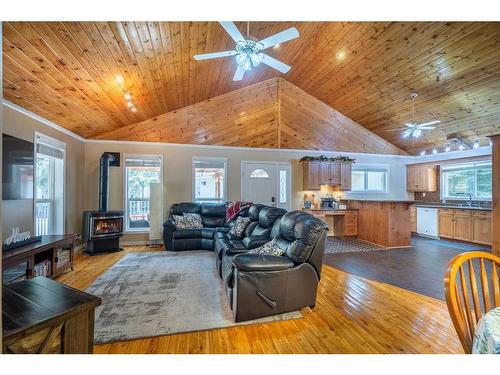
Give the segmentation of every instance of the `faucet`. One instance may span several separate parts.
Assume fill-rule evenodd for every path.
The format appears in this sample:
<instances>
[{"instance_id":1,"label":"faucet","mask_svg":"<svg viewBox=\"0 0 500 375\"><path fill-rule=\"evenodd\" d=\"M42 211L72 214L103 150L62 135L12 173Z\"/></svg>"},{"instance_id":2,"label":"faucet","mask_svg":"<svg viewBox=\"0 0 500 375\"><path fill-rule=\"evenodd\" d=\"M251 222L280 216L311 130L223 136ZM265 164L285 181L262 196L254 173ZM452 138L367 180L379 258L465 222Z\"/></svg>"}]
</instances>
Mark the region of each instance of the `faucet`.
<instances>
[{"instance_id":1,"label":"faucet","mask_svg":"<svg viewBox=\"0 0 500 375\"><path fill-rule=\"evenodd\" d=\"M469 196L469 200L468 205L469 203L469 207L472 207L472 195L469 191L467 194Z\"/></svg>"}]
</instances>

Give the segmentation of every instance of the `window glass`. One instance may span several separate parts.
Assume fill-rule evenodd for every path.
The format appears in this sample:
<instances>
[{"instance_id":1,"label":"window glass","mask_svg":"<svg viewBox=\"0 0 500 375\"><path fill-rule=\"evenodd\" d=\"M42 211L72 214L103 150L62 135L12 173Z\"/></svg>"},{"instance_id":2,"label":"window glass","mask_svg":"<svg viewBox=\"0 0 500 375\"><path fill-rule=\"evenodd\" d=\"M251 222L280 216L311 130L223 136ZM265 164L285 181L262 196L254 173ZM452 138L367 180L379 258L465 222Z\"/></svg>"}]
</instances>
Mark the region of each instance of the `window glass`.
<instances>
[{"instance_id":1,"label":"window glass","mask_svg":"<svg viewBox=\"0 0 500 375\"><path fill-rule=\"evenodd\" d=\"M460 164L443 166L441 174L442 184L442 198L465 199L469 199L469 194L475 199L490 199L492 194L492 168L490 163L480 163L476 164Z\"/></svg>"},{"instance_id":2,"label":"window glass","mask_svg":"<svg viewBox=\"0 0 500 375\"><path fill-rule=\"evenodd\" d=\"M66 144L38 133L35 138L36 159L35 166L35 235L64 234L64 171L65 150Z\"/></svg>"},{"instance_id":3,"label":"window glass","mask_svg":"<svg viewBox=\"0 0 500 375\"><path fill-rule=\"evenodd\" d=\"M351 191L356 192L387 192L387 183L388 167L384 166L368 165L355 165L352 170Z\"/></svg>"},{"instance_id":4,"label":"window glass","mask_svg":"<svg viewBox=\"0 0 500 375\"><path fill-rule=\"evenodd\" d=\"M226 167L226 162L224 161L205 159L199 158L201 159L194 159L193 163L194 173L194 182L193 200L199 202L216 202L220 203L225 201L225 189Z\"/></svg>"},{"instance_id":5,"label":"window glass","mask_svg":"<svg viewBox=\"0 0 500 375\"><path fill-rule=\"evenodd\" d=\"M351 190L354 191L361 191L365 190L364 185L364 172L362 171L353 171L352 174L352 181Z\"/></svg>"},{"instance_id":6,"label":"window glass","mask_svg":"<svg viewBox=\"0 0 500 375\"><path fill-rule=\"evenodd\" d=\"M261 169L256 169L250 173L250 178L269 178L269 176L267 172L265 170Z\"/></svg>"},{"instance_id":7,"label":"window glass","mask_svg":"<svg viewBox=\"0 0 500 375\"><path fill-rule=\"evenodd\" d=\"M287 201L287 171L285 170L280 170L279 173L279 203L286 203Z\"/></svg>"},{"instance_id":8,"label":"window glass","mask_svg":"<svg viewBox=\"0 0 500 375\"><path fill-rule=\"evenodd\" d=\"M150 183L161 183L161 157L157 156L151 157L147 156L139 157L126 157L125 162L126 198L126 229L130 231L140 231L149 230L150 215L149 197L150 199Z\"/></svg>"}]
</instances>

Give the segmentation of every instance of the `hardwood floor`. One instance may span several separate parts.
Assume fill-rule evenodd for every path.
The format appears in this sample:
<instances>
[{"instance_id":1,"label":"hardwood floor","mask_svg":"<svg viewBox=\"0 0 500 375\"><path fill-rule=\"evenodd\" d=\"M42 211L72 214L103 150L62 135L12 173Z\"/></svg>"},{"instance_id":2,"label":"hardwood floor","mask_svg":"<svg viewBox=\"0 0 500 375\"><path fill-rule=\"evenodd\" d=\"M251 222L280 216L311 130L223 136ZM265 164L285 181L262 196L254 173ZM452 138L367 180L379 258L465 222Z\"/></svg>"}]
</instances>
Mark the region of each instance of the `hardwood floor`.
<instances>
[{"instance_id":1,"label":"hardwood floor","mask_svg":"<svg viewBox=\"0 0 500 375\"><path fill-rule=\"evenodd\" d=\"M324 265L316 306L314 310L302 309L303 319L187 333L99 345L94 348L95 353L292 353L463 353L444 302L386 284L365 279ZM77 255L74 271L63 274L57 280L79 289L86 289L99 276L128 252L149 251L153 249L134 247L118 253L97 256Z\"/></svg>"}]
</instances>

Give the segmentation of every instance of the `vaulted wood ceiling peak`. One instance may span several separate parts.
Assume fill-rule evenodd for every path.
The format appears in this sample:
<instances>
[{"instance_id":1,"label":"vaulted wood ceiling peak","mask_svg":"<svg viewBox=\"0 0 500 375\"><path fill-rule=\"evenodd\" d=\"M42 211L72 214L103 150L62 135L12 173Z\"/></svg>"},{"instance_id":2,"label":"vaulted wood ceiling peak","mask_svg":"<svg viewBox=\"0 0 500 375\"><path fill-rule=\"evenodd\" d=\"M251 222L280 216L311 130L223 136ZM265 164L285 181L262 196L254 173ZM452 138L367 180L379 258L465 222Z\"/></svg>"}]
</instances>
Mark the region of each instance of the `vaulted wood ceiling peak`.
<instances>
[{"instance_id":1,"label":"vaulted wood ceiling peak","mask_svg":"<svg viewBox=\"0 0 500 375\"><path fill-rule=\"evenodd\" d=\"M411 153L434 146L443 147L450 133L457 133L469 140L481 139L485 143L485 136L500 132L500 22L250 22L250 34L259 39L292 26L299 30L301 36L268 53L293 67L285 76L266 66L258 66L240 82L232 82L236 62L230 58L197 62L192 58L193 54L233 49L233 42L217 22L5 22L3 28L4 98L61 125L86 138L152 118L255 83L282 76L296 86L402 149ZM411 103L408 94L417 91L416 120L420 122L436 118L442 121L435 130L427 132L416 142L402 139L399 132L392 130L411 120ZM129 111L124 98L124 90L131 92L137 112ZM117 83L116 76L124 77L124 87ZM245 23L235 23L243 32L247 29Z\"/></svg>"},{"instance_id":2,"label":"vaulted wood ceiling peak","mask_svg":"<svg viewBox=\"0 0 500 375\"><path fill-rule=\"evenodd\" d=\"M131 125L98 135L95 139L214 145L298 149L333 151L345 151L388 154L406 154L406 153L319 100L282 78L275 78L252 85Z\"/></svg>"}]
</instances>

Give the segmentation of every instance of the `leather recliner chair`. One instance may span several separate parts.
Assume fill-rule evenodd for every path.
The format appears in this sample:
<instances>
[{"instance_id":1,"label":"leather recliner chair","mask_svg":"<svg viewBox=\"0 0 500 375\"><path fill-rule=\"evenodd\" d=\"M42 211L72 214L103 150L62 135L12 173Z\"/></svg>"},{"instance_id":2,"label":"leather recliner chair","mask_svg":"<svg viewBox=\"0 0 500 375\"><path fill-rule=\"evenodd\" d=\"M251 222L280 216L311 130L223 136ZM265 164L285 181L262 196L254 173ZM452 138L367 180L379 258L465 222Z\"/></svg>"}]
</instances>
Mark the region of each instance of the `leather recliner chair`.
<instances>
[{"instance_id":1,"label":"leather recliner chair","mask_svg":"<svg viewBox=\"0 0 500 375\"><path fill-rule=\"evenodd\" d=\"M169 218L163 225L163 237L165 250L214 250L214 239L217 232L229 232L230 226L234 224L234 219L229 223L225 222L226 209L224 204L205 203L181 202L172 205L169 212ZM183 213L196 213L200 215L202 220L203 225L203 229L195 229L181 230L176 228L172 215L183 215ZM239 215L248 216L248 209L240 211Z\"/></svg>"},{"instance_id":2,"label":"leather recliner chair","mask_svg":"<svg viewBox=\"0 0 500 375\"><path fill-rule=\"evenodd\" d=\"M236 322L259 318L297 310L303 307L315 307L317 290L320 277L328 227L323 221L302 211L292 211L287 213L279 220L276 241L279 247L286 252L284 256L278 256L251 254L243 253L235 255L230 252L225 253L223 257L223 263L227 264L228 258L231 262L231 268L223 274L227 294L233 313Z\"/></svg>"},{"instance_id":3,"label":"leather recliner chair","mask_svg":"<svg viewBox=\"0 0 500 375\"><path fill-rule=\"evenodd\" d=\"M270 241L277 233L277 228L279 228L279 220L287 211L281 208L259 205L255 205L249 208L249 217L254 218L258 214L258 221L251 222L244 231L244 237L239 239L233 238L228 234L224 233L218 233L215 240L216 266L220 277L222 277L224 271L223 259L224 255L229 254L233 255L246 252L262 245Z\"/></svg>"}]
</instances>

